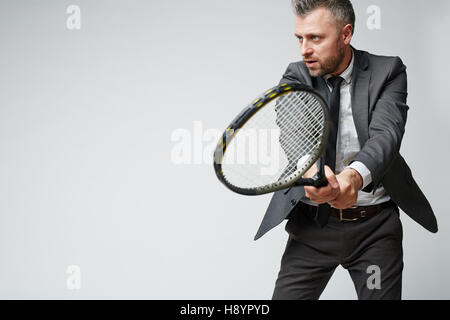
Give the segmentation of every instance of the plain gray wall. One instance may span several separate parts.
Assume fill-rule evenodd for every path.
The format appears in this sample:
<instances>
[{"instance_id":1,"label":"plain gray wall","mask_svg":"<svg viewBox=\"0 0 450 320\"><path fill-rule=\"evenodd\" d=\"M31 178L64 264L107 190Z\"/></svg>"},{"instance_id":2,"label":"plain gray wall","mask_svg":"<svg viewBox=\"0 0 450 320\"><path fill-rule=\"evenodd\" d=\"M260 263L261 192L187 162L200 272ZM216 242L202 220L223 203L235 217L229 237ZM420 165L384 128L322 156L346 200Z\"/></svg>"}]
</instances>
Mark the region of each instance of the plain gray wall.
<instances>
[{"instance_id":1,"label":"plain gray wall","mask_svg":"<svg viewBox=\"0 0 450 320\"><path fill-rule=\"evenodd\" d=\"M271 196L246 197L233 194L217 181L209 157L195 164L195 158L216 143L213 132L224 129L236 114L256 95L277 83L289 63L300 59L300 51L293 33L293 15L289 1L267 0L120 1L116 0L38 1L0 0L0 298L63 299L270 299L287 237L283 224L255 243L253 238ZM434 236L403 214L404 252L403 298L408 299L450 299L450 281L446 274L450 268L447 170L449 126L448 63L450 17L448 0L358 1L354 2L357 20L353 46L376 54L400 56L408 67L410 112L402 149L415 177L434 208L441 230ZM345 269L338 268L322 295L322 299L355 299L357 294ZM191 135L192 163L176 164L173 154L179 132ZM66 24L70 4L81 8L81 30L69 30ZM381 8L381 29L370 30L366 23L371 14L366 11L371 4ZM77 290L69 289L67 282L71 275L66 272L70 265L79 266L81 273L81 287Z\"/></svg>"}]
</instances>

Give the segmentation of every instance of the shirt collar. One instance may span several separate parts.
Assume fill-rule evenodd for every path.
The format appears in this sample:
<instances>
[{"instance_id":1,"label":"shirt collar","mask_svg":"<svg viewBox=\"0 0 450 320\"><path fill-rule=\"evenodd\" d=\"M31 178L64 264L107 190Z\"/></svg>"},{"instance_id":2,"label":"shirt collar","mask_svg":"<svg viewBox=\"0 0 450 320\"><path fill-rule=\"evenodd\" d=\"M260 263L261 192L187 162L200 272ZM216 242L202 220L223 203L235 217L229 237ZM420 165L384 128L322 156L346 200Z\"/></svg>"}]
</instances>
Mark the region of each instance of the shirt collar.
<instances>
[{"instance_id":1,"label":"shirt collar","mask_svg":"<svg viewBox=\"0 0 450 320\"><path fill-rule=\"evenodd\" d=\"M351 82L352 75L354 64L355 57L353 49L352 50L352 58L350 63L346 70L342 72L339 76L343 78L345 83L346 84L350 84ZM325 75L324 78L326 81L332 76L328 74L329 75Z\"/></svg>"}]
</instances>

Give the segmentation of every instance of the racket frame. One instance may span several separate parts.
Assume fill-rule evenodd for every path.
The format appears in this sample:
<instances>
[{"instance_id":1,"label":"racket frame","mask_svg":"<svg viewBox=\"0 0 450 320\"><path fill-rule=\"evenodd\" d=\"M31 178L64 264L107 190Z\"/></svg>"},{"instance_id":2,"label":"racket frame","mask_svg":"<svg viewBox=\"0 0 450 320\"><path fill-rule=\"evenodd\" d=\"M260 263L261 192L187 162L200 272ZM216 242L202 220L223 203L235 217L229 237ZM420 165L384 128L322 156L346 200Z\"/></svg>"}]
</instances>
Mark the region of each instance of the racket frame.
<instances>
[{"instance_id":1,"label":"racket frame","mask_svg":"<svg viewBox=\"0 0 450 320\"><path fill-rule=\"evenodd\" d=\"M328 184L324 171L324 161L322 157L325 151L331 124L329 116L328 105L323 97L315 90L310 86L300 83L285 82L274 87L268 90L257 98L239 113L223 133L214 152L214 169L218 178L226 187L235 192L244 195L260 195L287 189L296 186L311 186L320 187ZM232 184L224 177L221 163L227 148L240 129L259 111L272 101L286 94L297 91L305 91L314 95L320 102L324 116L324 122L322 135L322 139L315 155L308 161L311 162L306 171L318 160L318 173L312 178L306 179L302 177L298 171L289 176L289 182L285 183L273 183L269 186L256 188L244 188L238 187Z\"/></svg>"}]
</instances>

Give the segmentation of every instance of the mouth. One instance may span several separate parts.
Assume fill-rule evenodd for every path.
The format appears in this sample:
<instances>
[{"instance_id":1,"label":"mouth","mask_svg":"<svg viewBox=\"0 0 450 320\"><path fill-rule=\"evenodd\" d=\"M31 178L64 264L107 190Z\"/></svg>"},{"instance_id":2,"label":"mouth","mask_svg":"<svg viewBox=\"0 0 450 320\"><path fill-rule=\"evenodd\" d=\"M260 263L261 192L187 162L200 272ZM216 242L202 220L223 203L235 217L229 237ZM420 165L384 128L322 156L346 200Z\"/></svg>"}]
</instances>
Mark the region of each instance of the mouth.
<instances>
[{"instance_id":1,"label":"mouth","mask_svg":"<svg viewBox=\"0 0 450 320\"><path fill-rule=\"evenodd\" d=\"M307 66L310 67L315 66L313 65L317 64L317 61L315 60L307 60L305 61L304 61Z\"/></svg>"}]
</instances>

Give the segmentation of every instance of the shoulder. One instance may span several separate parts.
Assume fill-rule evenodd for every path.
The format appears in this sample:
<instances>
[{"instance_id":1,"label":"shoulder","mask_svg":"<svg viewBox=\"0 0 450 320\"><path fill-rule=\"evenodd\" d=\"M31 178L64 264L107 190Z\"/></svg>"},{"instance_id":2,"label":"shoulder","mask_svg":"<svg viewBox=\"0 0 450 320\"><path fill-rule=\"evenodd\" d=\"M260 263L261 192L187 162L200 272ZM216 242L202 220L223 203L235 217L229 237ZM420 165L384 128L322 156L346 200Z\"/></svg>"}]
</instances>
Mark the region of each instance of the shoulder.
<instances>
[{"instance_id":1,"label":"shoulder","mask_svg":"<svg viewBox=\"0 0 450 320\"><path fill-rule=\"evenodd\" d=\"M379 55L370 53L366 51L355 50L355 55L360 57L362 60L366 59L368 63L367 64L371 70L373 74L386 75L389 77L397 75L400 73L404 72L407 68L403 61L399 56L395 56Z\"/></svg>"},{"instance_id":2,"label":"shoulder","mask_svg":"<svg viewBox=\"0 0 450 320\"><path fill-rule=\"evenodd\" d=\"M298 62L293 62L289 64L286 70L280 83L284 81L291 81L303 83L311 85L311 77L307 68L304 62L302 61L296 61Z\"/></svg>"},{"instance_id":3,"label":"shoulder","mask_svg":"<svg viewBox=\"0 0 450 320\"><path fill-rule=\"evenodd\" d=\"M296 61L298 62L293 62L289 64L285 72L284 71L283 79L281 80L296 81L304 83L310 82L310 76L308 70L308 69L303 61Z\"/></svg>"}]
</instances>

